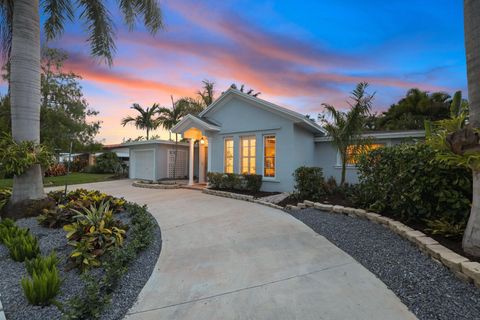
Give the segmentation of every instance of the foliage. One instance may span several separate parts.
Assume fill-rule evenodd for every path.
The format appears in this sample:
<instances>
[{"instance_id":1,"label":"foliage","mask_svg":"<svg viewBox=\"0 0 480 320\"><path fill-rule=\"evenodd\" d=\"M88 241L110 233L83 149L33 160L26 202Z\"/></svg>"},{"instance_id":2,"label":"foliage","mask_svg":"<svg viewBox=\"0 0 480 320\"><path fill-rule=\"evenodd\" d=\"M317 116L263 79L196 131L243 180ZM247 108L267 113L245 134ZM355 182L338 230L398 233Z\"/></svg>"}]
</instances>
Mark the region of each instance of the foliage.
<instances>
[{"instance_id":1,"label":"foliage","mask_svg":"<svg viewBox=\"0 0 480 320\"><path fill-rule=\"evenodd\" d=\"M33 275L35 273L39 274L42 273L47 270L51 270L57 267L59 261L54 251L52 251L49 256L44 256L40 255L35 258L28 260L25 261L25 266L27 271L29 275Z\"/></svg>"},{"instance_id":2,"label":"foliage","mask_svg":"<svg viewBox=\"0 0 480 320\"><path fill-rule=\"evenodd\" d=\"M230 88L233 89L239 90L240 92L245 93L254 97L258 97L261 93L262 92L255 92L255 90L251 89L247 90L245 89L245 85L243 84L239 85L241 86L239 87L234 83L232 84L231 84Z\"/></svg>"},{"instance_id":3,"label":"foliage","mask_svg":"<svg viewBox=\"0 0 480 320\"><path fill-rule=\"evenodd\" d=\"M96 158L96 163L94 169L97 173L117 173L122 171L122 164L121 160L117 157L116 153L112 152L104 152Z\"/></svg>"},{"instance_id":4,"label":"foliage","mask_svg":"<svg viewBox=\"0 0 480 320\"><path fill-rule=\"evenodd\" d=\"M56 163L58 164L53 164L48 167L45 171L45 177L63 176L67 174L67 169L64 164Z\"/></svg>"},{"instance_id":5,"label":"foliage","mask_svg":"<svg viewBox=\"0 0 480 320\"><path fill-rule=\"evenodd\" d=\"M463 235L467 223L466 220L460 221L453 221L448 217L441 217L443 218L432 220L427 220L426 222L428 227L427 230L437 235L441 235L447 238L460 239Z\"/></svg>"},{"instance_id":6,"label":"foliage","mask_svg":"<svg viewBox=\"0 0 480 320\"><path fill-rule=\"evenodd\" d=\"M15 175L20 175L35 164L39 164L43 167L47 167L53 162L53 157L49 150L44 145L38 144L32 141L24 141L17 143L13 139L9 134L2 134L0 137L0 172Z\"/></svg>"},{"instance_id":7,"label":"foliage","mask_svg":"<svg viewBox=\"0 0 480 320\"><path fill-rule=\"evenodd\" d=\"M350 110L347 112L343 112L334 108L332 105L324 104L323 105L334 121L328 121L325 116L322 120L323 125L328 134L332 139L340 154L342 164L341 179L340 185L345 184L346 174L347 151L350 146L361 146L367 143L361 136L365 126L366 121L371 109L374 94L368 94L366 90L369 84L365 82L360 82L351 93L349 104Z\"/></svg>"},{"instance_id":8,"label":"foliage","mask_svg":"<svg viewBox=\"0 0 480 320\"><path fill-rule=\"evenodd\" d=\"M450 113L450 105L452 101L451 97L447 93L441 92L435 92L431 93L415 88L409 90L404 98L391 106L388 110L378 117L373 117L370 121L369 129L374 130L416 130L423 129L425 121L435 121L448 118Z\"/></svg>"},{"instance_id":9,"label":"foliage","mask_svg":"<svg viewBox=\"0 0 480 320\"><path fill-rule=\"evenodd\" d=\"M74 222L63 227L67 234L66 236L69 241L69 244L75 248L69 256L75 266L79 266L82 270L92 266L98 266L101 264L98 258L114 247L122 246L126 231L121 222L113 218L113 212L109 207L109 202L102 202L98 207L92 206L89 208L83 208L83 212L73 209L72 210L78 214L74 218Z\"/></svg>"},{"instance_id":10,"label":"foliage","mask_svg":"<svg viewBox=\"0 0 480 320\"><path fill-rule=\"evenodd\" d=\"M257 192L261 189L263 177L261 175L251 174L220 173L212 172L208 172L207 175L208 181L212 188L216 189L237 190L244 190L252 192Z\"/></svg>"},{"instance_id":11,"label":"foliage","mask_svg":"<svg viewBox=\"0 0 480 320\"><path fill-rule=\"evenodd\" d=\"M293 174L295 182L294 190L294 194L297 199L304 200L308 200L315 201L319 200L321 195L325 194L325 190L323 173L321 168L317 167L307 167L304 166L297 168Z\"/></svg>"},{"instance_id":12,"label":"foliage","mask_svg":"<svg viewBox=\"0 0 480 320\"><path fill-rule=\"evenodd\" d=\"M2 219L0 222L0 243L7 243L11 242L13 238L24 235L28 235L29 231L28 229L19 228L12 219L6 218L8 219Z\"/></svg>"},{"instance_id":13,"label":"foliage","mask_svg":"<svg viewBox=\"0 0 480 320\"><path fill-rule=\"evenodd\" d=\"M40 252L38 240L36 237L28 232L28 229L20 229L16 235L5 238L4 237L3 241L5 245L8 249L11 257L14 261L21 262L25 261L27 259L31 259L36 257Z\"/></svg>"},{"instance_id":14,"label":"foliage","mask_svg":"<svg viewBox=\"0 0 480 320\"><path fill-rule=\"evenodd\" d=\"M42 213L36 218L39 224L45 227L52 228L58 228L63 226L72 222L74 215L72 211L65 208L65 207L61 205L56 207L48 209L43 209Z\"/></svg>"},{"instance_id":15,"label":"foliage","mask_svg":"<svg viewBox=\"0 0 480 320\"><path fill-rule=\"evenodd\" d=\"M358 166L359 174L359 183L355 197L353 201L367 209L382 213L387 212L404 221L411 221L422 222L426 220L434 220L447 217L454 223L464 221L470 208L472 180L468 170L447 165L437 160L433 149L425 144L418 143L416 144L405 144L377 149L361 156Z\"/></svg>"},{"instance_id":16,"label":"foliage","mask_svg":"<svg viewBox=\"0 0 480 320\"><path fill-rule=\"evenodd\" d=\"M103 264L105 273L100 280L85 272L82 276L85 283L85 291L80 295L69 300L65 313L66 319L98 319L103 309L108 303L110 299L110 293L117 287L122 275L128 270L128 266L135 258L137 254L149 246L153 240L153 235L155 224L150 214L148 214L146 206L142 206L132 203L127 203L125 207L131 218L131 227L132 231L130 240L124 248L115 248L109 252Z\"/></svg>"},{"instance_id":17,"label":"foliage","mask_svg":"<svg viewBox=\"0 0 480 320\"><path fill-rule=\"evenodd\" d=\"M10 198L12 194L12 189L10 188L0 188L0 212L6 205L10 199Z\"/></svg>"},{"instance_id":18,"label":"foliage","mask_svg":"<svg viewBox=\"0 0 480 320\"><path fill-rule=\"evenodd\" d=\"M48 305L53 302L54 299L60 291L61 280L57 268L55 264L52 268L43 269L39 270L33 270L32 278L22 278L21 283L24 293L29 303L33 305L38 305L43 306Z\"/></svg>"},{"instance_id":19,"label":"foliage","mask_svg":"<svg viewBox=\"0 0 480 320\"><path fill-rule=\"evenodd\" d=\"M151 130L156 130L161 123L153 116L158 112L160 108L158 104L153 104L152 107L148 107L144 110L138 103L134 103L131 108L131 109L135 110L140 114L135 117L129 116L122 119L121 123L123 127L131 122L137 129L146 130L146 139L149 140L149 134Z\"/></svg>"}]
</instances>

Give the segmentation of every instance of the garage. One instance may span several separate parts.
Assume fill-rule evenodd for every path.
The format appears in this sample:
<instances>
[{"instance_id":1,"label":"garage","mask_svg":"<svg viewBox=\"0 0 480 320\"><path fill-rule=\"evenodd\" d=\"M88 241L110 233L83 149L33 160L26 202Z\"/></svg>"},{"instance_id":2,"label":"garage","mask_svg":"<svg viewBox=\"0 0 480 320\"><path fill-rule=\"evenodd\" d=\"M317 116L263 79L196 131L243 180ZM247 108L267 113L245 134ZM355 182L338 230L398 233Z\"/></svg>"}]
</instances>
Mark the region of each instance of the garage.
<instances>
[{"instance_id":1,"label":"garage","mask_svg":"<svg viewBox=\"0 0 480 320\"><path fill-rule=\"evenodd\" d=\"M156 180L155 173L155 157L153 148L146 150L132 150L131 164L132 168L131 172L134 175L130 178L138 179L151 180Z\"/></svg>"}]
</instances>

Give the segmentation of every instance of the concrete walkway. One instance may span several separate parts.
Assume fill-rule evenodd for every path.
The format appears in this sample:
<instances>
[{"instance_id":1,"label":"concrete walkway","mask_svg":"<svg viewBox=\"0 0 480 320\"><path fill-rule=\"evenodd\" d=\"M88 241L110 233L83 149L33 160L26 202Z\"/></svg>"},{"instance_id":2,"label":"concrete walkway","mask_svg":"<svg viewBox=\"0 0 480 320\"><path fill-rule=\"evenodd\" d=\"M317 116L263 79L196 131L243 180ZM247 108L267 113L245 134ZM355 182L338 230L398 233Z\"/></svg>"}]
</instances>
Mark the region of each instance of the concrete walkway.
<instances>
[{"instance_id":1,"label":"concrete walkway","mask_svg":"<svg viewBox=\"0 0 480 320\"><path fill-rule=\"evenodd\" d=\"M161 226L163 242L162 252L152 275L127 316L128 320L147 319L193 319L197 320L250 319L300 319L416 319L392 292L379 280L351 257L299 221L279 210L247 202L207 195L197 191L181 189L169 190L152 190L131 187L131 181L124 180L77 186L97 189L142 204L146 204Z\"/></svg>"}]
</instances>

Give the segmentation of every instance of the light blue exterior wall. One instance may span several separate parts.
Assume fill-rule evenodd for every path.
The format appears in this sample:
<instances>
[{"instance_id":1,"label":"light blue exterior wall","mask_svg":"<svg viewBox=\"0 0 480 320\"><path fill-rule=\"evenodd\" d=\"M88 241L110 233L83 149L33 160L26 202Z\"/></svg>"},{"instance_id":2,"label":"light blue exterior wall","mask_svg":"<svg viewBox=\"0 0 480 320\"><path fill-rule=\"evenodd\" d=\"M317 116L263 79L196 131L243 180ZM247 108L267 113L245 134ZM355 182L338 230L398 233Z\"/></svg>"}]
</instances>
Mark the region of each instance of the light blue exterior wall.
<instances>
[{"instance_id":1,"label":"light blue exterior wall","mask_svg":"<svg viewBox=\"0 0 480 320\"><path fill-rule=\"evenodd\" d=\"M315 163L314 165L322 168L325 179L330 177L334 177L338 183L341 179L341 163L338 151L331 141L326 142L315 142ZM399 138L390 138L386 139L377 139L372 142L376 143L385 144L386 146L390 146L402 143L403 142L413 142L419 139ZM353 184L358 183L358 169L354 166L347 166L346 171L346 182Z\"/></svg>"},{"instance_id":2,"label":"light blue exterior wall","mask_svg":"<svg viewBox=\"0 0 480 320\"><path fill-rule=\"evenodd\" d=\"M222 129L218 133L207 135L209 142L209 172L224 172L224 138L232 138L234 142L234 173L240 173L240 139L244 136L256 136L256 173L263 176L263 141L265 135L276 135L276 178L264 178L262 190L267 191L292 191L294 184L292 174L296 167L303 165L313 165L314 147L313 134L306 130L295 125L292 121L274 113L262 109L238 98L233 98L220 108L213 110L204 117L210 120L219 123Z\"/></svg>"}]
</instances>

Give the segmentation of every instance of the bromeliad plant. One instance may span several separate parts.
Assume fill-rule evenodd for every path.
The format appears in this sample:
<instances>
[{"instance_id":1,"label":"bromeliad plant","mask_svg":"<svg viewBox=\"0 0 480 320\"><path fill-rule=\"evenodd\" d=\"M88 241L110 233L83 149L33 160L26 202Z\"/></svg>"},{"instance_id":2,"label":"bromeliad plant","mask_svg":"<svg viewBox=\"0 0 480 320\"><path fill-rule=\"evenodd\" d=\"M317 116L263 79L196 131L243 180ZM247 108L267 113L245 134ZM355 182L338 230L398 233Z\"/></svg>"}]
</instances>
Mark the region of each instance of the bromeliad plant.
<instances>
[{"instance_id":1,"label":"bromeliad plant","mask_svg":"<svg viewBox=\"0 0 480 320\"><path fill-rule=\"evenodd\" d=\"M126 227L119 221L114 218L109 202L102 202L98 207L92 205L90 208L83 208L83 212L73 209L77 214L74 218L75 222L64 226L70 244L75 248L70 255L73 264L83 269L93 266L100 266L99 257L113 248L122 246L126 231Z\"/></svg>"}]
</instances>

